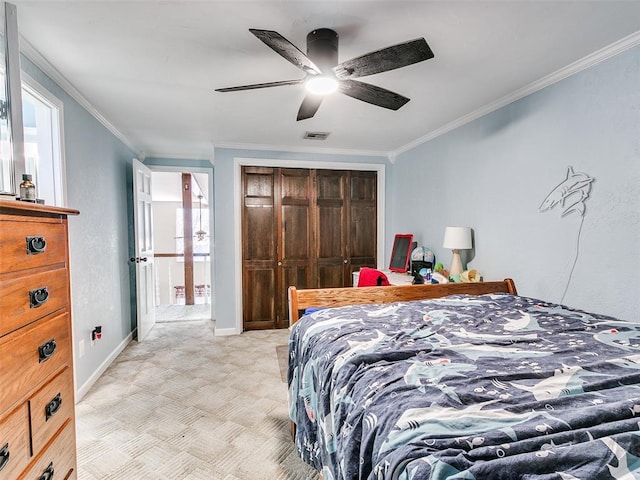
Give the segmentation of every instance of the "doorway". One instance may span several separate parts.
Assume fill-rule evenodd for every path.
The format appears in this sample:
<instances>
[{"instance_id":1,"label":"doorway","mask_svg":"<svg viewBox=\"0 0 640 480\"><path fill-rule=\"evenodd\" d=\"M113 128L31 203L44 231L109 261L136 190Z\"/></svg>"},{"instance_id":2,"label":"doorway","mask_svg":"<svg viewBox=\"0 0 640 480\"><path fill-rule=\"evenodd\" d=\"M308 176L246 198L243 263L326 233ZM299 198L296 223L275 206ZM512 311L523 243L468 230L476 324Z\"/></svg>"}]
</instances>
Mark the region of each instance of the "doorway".
<instances>
[{"instance_id":1,"label":"doorway","mask_svg":"<svg viewBox=\"0 0 640 480\"><path fill-rule=\"evenodd\" d=\"M343 170L349 170L353 171L362 170L376 172L377 176L376 235L376 257L379 269L384 268L382 261L385 255L385 182L386 161L377 163L359 162L342 162L315 160L308 160L261 158L252 158L234 157L233 164L234 183L233 188L233 207L233 235L229 235L225 232L221 232L220 235L235 245L233 249L234 256L233 260L234 276L233 286L229 288L225 285L220 287L229 295L231 307L224 307L233 309L233 327L216 329L216 335L228 335L239 334L244 331L243 298L243 283L245 275L242 270L243 259L242 244L242 205L243 201L242 184L242 167L253 166L312 169Z\"/></svg>"},{"instance_id":2,"label":"doorway","mask_svg":"<svg viewBox=\"0 0 640 480\"><path fill-rule=\"evenodd\" d=\"M155 277L156 323L193 321L212 320L214 303L212 245L213 234L212 189L212 179L210 173L201 169L154 167L152 171L152 189L154 260L156 264Z\"/></svg>"},{"instance_id":3,"label":"doorway","mask_svg":"<svg viewBox=\"0 0 640 480\"><path fill-rule=\"evenodd\" d=\"M242 260L243 330L286 328L289 323L287 288L292 285L298 288L322 288L351 286L353 272L365 267L377 267L377 209L378 176L376 171L288 168L257 166L242 166L241 171L242 199Z\"/></svg>"}]
</instances>

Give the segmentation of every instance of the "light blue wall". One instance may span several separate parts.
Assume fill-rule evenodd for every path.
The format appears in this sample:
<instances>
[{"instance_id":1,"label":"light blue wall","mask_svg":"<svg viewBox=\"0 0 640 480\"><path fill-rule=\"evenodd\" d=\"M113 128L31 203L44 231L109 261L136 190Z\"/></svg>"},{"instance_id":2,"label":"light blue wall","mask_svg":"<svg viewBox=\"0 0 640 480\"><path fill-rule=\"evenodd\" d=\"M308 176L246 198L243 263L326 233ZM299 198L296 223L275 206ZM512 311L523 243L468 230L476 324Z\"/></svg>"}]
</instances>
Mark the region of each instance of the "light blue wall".
<instances>
[{"instance_id":1,"label":"light blue wall","mask_svg":"<svg viewBox=\"0 0 640 480\"><path fill-rule=\"evenodd\" d=\"M22 69L63 102L67 197L67 206L80 210L80 216L69 218L70 246L70 264L72 299L73 330L76 384L79 389L122 343L132 331L132 314L129 277L130 237L131 211L132 160L134 153L102 125L86 110L26 58L22 57ZM103 338L91 348L90 333L96 325L103 325ZM85 339L86 352L83 358L78 358L78 341Z\"/></svg>"},{"instance_id":2,"label":"light blue wall","mask_svg":"<svg viewBox=\"0 0 640 480\"><path fill-rule=\"evenodd\" d=\"M386 157L346 155L335 155L300 153L259 151L216 148L214 152L215 173L214 182L216 212L215 217L215 248L214 261L216 297L215 307L216 331L230 331L236 328L236 294L235 256L241 249L241 244L235 242L234 231L235 229L233 204L238 200L239 196L234 187L234 158L246 158L280 160L288 160L306 162L326 162L383 164L390 165ZM387 190L385 196L390 195Z\"/></svg>"},{"instance_id":3,"label":"light blue wall","mask_svg":"<svg viewBox=\"0 0 640 480\"><path fill-rule=\"evenodd\" d=\"M475 230L475 253L469 267L478 269L486 279L514 278L521 294L559 303L568 284L564 303L587 310L640 320L640 130L640 47L636 47L617 56L555 84L458 129L400 155L393 167L394 203L387 208L393 230L413 232L448 265L452 254L442 249L443 232L446 225L468 225ZM560 205L541 214L539 207L550 191L564 180L568 165L594 178L579 241L580 217L575 213L562 217ZM568 281L578 245L579 253L570 283Z\"/></svg>"}]
</instances>

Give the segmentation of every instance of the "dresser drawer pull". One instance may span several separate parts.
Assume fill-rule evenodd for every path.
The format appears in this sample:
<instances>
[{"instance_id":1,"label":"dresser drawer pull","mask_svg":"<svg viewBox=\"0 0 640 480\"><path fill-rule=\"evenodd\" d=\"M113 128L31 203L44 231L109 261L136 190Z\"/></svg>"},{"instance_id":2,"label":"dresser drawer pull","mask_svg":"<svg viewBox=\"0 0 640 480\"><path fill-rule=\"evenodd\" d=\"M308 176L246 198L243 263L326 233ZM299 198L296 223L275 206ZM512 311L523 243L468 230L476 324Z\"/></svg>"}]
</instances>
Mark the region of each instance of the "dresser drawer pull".
<instances>
[{"instance_id":1,"label":"dresser drawer pull","mask_svg":"<svg viewBox=\"0 0 640 480\"><path fill-rule=\"evenodd\" d=\"M30 308L36 308L41 306L48 301L49 295L48 287L45 286L34 290L29 291L30 303Z\"/></svg>"},{"instance_id":2,"label":"dresser drawer pull","mask_svg":"<svg viewBox=\"0 0 640 480\"><path fill-rule=\"evenodd\" d=\"M53 478L54 472L53 463L50 463L48 466L39 478L39 480L50 480Z\"/></svg>"},{"instance_id":3,"label":"dresser drawer pull","mask_svg":"<svg viewBox=\"0 0 640 480\"><path fill-rule=\"evenodd\" d=\"M32 255L44 253L46 248L46 242L45 237L41 236L27 236L26 238L27 254Z\"/></svg>"},{"instance_id":4,"label":"dresser drawer pull","mask_svg":"<svg viewBox=\"0 0 640 480\"><path fill-rule=\"evenodd\" d=\"M54 415L58 412L62 404L62 398L60 392L45 406L45 421L47 421Z\"/></svg>"},{"instance_id":5,"label":"dresser drawer pull","mask_svg":"<svg viewBox=\"0 0 640 480\"><path fill-rule=\"evenodd\" d=\"M38 347L39 357L39 364L49 359L55 352L57 347L55 340L56 339L52 339Z\"/></svg>"},{"instance_id":6,"label":"dresser drawer pull","mask_svg":"<svg viewBox=\"0 0 640 480\"><path fill-rule=\"evenodd\" d=\"M10 455L9 449L9 445L7 442L0 450L0 471L8 464Z\"/></svg>"}]
</instances>

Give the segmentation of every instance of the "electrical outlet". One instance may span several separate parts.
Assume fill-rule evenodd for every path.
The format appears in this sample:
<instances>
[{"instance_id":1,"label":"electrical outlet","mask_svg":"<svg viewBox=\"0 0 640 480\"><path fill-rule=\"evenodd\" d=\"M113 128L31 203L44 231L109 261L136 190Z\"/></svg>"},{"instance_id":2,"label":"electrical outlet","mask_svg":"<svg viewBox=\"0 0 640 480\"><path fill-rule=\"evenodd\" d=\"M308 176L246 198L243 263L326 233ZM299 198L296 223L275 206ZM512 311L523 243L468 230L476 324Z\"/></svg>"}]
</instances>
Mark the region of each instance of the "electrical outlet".
<instances>
[{"instance_id":1,"label":"electrical outlet","mask_svg":"<svg viewBox=\"0 0 640 480\"><path fill-rule=\"evenodd\" d=\"M80 358L82 358L84 356L85 352L85 345L84 340L80 340L78 346L79 359Z\"/></svg>"}]
</instances>

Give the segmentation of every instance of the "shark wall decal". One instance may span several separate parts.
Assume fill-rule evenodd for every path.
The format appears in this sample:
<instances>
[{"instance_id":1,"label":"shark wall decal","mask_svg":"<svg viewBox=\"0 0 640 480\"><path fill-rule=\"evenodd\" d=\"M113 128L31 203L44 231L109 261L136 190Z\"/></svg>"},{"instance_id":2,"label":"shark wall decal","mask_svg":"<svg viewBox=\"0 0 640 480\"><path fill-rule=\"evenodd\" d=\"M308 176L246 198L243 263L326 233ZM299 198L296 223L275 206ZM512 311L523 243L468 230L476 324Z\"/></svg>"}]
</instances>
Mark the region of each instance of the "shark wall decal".
<instances>
[{"instance_id":1,"label":"shark wall decal","mask_svg":"<svg viewBox=\"0 0 640 480\"><path fill-rule=\"evenodd\" d=\"M561 215L563 217L573 212L577 212L580 216L584 216L586 209L585 202L589 197L591 189L591 184L595 179L584 173L575 173L573 167L569 166L567 172L565 180L555 187L542 202L539 208L540 212L546 211L554 207L555 205L560 204L564 209Z\"/></svg>"},{"instance_id":2,"label":"shark wall decal","mask_svg":"<svg viewBox=\"0 0 640 480\"><path fill-rule=\"evenodd\" d=\"M564 208L560 217L564 217L574 212L578 213L581 219L576 241L576 251L574 259L567 281L565 288L559 303L563 303L567 291L572 278L573 272L578 259L579 252L580 238L586 210L585 203L589 198L592 184L595 179L582 172L575 173L572 166L568 166L566 178L551 191L543 201L539 207L539 212L544 212L559 204Z\"/></svg>"}]
</instances>

